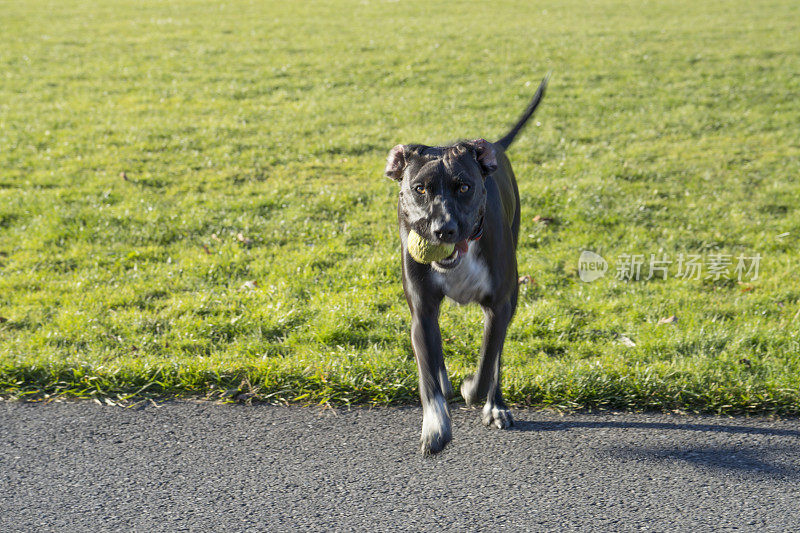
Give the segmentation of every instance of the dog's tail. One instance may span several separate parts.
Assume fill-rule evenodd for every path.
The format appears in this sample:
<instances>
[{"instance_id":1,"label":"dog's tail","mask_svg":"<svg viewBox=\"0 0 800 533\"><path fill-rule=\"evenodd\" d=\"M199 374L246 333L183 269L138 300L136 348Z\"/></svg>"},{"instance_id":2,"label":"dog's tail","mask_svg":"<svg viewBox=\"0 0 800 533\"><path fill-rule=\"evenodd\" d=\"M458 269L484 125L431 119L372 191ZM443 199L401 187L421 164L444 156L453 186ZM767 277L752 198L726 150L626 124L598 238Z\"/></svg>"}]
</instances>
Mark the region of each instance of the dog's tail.
<instances>
[{"instance_id":1,"label":"dog's tail","mask_svg":"<svg viewBox=\"0 0 800 533\"><path fill-rule=\"evenodd\" d=\"M508 133L495 143L502 146L504 150L507 150L514 140L517 135L524 127L527 122L534 113L544 96L550 76L549 71L542 81L535 94L525 111L517 122Z\"/></svg>"}]
</instances>

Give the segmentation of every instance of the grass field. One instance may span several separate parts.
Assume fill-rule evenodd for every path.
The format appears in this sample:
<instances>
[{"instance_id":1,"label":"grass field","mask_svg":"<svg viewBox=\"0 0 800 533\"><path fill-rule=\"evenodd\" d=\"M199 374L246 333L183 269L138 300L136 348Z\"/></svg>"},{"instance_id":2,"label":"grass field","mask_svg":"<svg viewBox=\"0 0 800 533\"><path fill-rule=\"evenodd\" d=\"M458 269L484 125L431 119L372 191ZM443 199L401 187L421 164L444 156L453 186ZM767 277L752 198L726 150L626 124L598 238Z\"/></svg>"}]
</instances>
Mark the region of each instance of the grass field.
<instances>
[{"instance_id":1,"label":"grass field","mask_svg":"<svg viewBox=\"0 0 800 533\"><path fill-rule=\"evenodd\" d=\"M382 176L385 154L397 142L445 143L460 137L497 139L521 112L545 72L553 70L549 92L533 123L509 150L523 195L519 274L528 276L504 354L504 388L511 401L535 405L800 413L800 284L797 249L800 236L800 6L796 1L624 2L431 2L327 1L323 2L75 1L0 2L0 395L7 398L68 396L122 398L181 393L216 398L241 391L269 401L394 403L415 400L417 383L408 333L409 315L400 283L395 184ZM665 279L617 280L622 253L676 257L699 254L706 268L715 253L733 257L730 279L681 279L674 261ZM475 366L481 333L479 308L446 305L441 318L447 362L455 387ZM583 249L597 252L610 262L607 276L588 284L579 279L578 258ZM759 275L736 279L736 257L760 255ZM675 314L677 323L657 323Z\"/></svg>"}]
</instances>

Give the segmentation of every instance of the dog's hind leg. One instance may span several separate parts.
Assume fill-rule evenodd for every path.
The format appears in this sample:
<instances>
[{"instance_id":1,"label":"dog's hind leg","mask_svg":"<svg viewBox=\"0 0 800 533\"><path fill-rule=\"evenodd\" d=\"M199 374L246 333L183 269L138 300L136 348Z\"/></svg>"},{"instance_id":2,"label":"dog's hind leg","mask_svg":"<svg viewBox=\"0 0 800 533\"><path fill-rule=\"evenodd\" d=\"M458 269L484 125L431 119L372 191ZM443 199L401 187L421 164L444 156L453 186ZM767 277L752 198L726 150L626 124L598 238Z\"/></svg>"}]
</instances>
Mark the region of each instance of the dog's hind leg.
<instances>
[{"instance_id":1,"label":"dog's hind leg","mask_svg":"<svg viewBox=\"0 0 800 533\"><path fill-rule=\"evenodd\" d=\"M500 386L500 376L501 356L508 326L514 313L515 307L515 301L507 301L493 308L484 307L484 334L481 352L481 356L476 373L463 381L461 388L461 393L468 405L474 405L481 401L485 401L482 416L483 423L488 426L503 429L513 425L513 419L503 399Z\"/></svg>"}]
</instances>

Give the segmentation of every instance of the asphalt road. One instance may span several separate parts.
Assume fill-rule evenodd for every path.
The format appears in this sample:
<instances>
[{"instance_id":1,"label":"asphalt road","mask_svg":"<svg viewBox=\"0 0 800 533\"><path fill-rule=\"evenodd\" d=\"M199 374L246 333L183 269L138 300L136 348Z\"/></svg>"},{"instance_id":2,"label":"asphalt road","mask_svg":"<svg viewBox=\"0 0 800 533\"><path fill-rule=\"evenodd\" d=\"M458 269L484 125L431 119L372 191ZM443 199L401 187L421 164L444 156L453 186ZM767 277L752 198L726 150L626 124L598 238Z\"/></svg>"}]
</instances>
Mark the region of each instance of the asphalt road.
<instances>
[{"instance_id":1,"label":"asphalt road","mask_svg":"<svg viewBox=\"0 0 800 533\"><path fill-rule=\"evenodd\" d=\"M102 406L90 402L39 404L1 402L0 407L0 531L194 531L389 530L507 531L622 530L687 531L691 530L800 531L800 420L786 420L629 414L561 415L545 411L515 411L517 426L509 431L489 430L479 424L479 412L453 406L454 440L441 455L426 458L418 454L419 408L393 408L334 410L178 402L132 409Z\"/></svg>"}]
</instances>

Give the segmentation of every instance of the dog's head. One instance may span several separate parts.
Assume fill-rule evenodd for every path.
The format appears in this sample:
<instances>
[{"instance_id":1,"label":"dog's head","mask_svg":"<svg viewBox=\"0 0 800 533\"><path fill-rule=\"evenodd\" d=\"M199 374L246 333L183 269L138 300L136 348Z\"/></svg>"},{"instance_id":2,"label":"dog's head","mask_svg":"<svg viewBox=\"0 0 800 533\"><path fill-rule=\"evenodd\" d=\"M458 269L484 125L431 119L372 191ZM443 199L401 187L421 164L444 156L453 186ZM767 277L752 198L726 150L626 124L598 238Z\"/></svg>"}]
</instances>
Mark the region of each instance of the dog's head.
<instances>
[{"instance_id":1,"label":"dog's head","mask_svg":"<svg viewBox=\"0 0 800 533\"><path fill-rule=\"evenodd\" d=\"M400 183L400 213L409 227L433 243L456 244L455 261L438 262L441 267L454 266L460 256L459 249L465 254L467 241L481 222L484 213L486 200L485 178L497 168L496 153L492 144L482 139L471 141L463 141L446 147L432 147L421 145L397 145L389 152L385 174Z\"/></svg>"}]
</instances>

